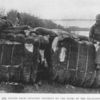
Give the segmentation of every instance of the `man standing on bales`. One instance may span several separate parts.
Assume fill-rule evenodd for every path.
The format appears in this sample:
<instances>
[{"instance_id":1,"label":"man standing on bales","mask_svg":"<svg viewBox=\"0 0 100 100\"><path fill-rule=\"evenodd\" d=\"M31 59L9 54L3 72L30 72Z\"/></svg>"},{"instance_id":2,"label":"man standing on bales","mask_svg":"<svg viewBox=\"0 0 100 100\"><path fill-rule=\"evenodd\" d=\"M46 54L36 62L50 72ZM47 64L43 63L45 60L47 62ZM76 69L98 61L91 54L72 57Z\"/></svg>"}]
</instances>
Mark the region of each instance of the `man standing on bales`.
<instances>
[{"instance_id":1,"label":"man standing on bales","mask_svg":"<svg viewBox=\"0 0 100 100\"><path fill-rule=\"evenodd\" d=\"M91 27L89 35L89 38L91 42L96 43L96 58L95 60L97 71L98 76L97 74L98 77L97 78L100 83L100 15L99 13L96 17L96 23Z\"/></svg>"},{"instance_id":2,"label":"man standing on bales","mask_svg":"<svg viewBox=\"0 0 100 100\"><path fill-rule=\"evenodd\" d=\"M91 27L89 36L90 40L90 41L95 42L100 42L100 15L99 13L96 17L96 23Z\"/></svg>"}]
</instances>

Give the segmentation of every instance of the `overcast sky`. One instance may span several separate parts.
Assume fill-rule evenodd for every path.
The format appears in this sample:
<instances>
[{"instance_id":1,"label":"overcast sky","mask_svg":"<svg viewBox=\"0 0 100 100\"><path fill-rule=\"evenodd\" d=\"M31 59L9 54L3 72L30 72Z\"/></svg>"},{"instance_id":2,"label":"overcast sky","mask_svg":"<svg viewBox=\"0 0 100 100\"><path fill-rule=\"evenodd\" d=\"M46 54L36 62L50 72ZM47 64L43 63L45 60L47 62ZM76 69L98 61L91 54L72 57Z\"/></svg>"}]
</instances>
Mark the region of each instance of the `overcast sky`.
<instances>
[{"instance_id":1,"label":"overcast sky","mask_svg":"<svg viewBox=\"0 0 100 100\"><path fill-rule=\"evenodd\" d=\"M0 0L0 8L3 8L7 10L7 11L11 9L15 9L21 12L27 12L35 15L42 18L51 19L63 19L61 18L67 19L71 18L72 20L72 18L76 19L80 18L84 19L82 18L94 19L96 15L96 14L100 13L100 0Z\"/></svg>"}]
</instances>

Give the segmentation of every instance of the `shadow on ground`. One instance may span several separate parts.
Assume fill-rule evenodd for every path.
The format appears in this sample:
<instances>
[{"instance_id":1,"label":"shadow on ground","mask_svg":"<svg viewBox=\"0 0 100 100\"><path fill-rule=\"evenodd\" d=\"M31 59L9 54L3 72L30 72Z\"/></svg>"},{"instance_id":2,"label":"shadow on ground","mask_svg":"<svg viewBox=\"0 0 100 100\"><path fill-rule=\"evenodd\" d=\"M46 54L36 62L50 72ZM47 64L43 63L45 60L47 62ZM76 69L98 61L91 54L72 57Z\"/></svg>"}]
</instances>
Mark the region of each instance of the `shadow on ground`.
<instances>
[{"instance_id":1,"label":"shadow on ground","mask_svg":"<svg viewBox=\"0 0 100 100\"><path fill-rule=\"evenodd\" d=\"M0 93L100 93L100 89L90 89L75 87L70 85L66 85L54 84L50 85L52 84L43 83L39 88L36 88L35 84L34 86L30 85L25 85L14 83L1 83L0 86Z\"/></svg>"}]
</instances>

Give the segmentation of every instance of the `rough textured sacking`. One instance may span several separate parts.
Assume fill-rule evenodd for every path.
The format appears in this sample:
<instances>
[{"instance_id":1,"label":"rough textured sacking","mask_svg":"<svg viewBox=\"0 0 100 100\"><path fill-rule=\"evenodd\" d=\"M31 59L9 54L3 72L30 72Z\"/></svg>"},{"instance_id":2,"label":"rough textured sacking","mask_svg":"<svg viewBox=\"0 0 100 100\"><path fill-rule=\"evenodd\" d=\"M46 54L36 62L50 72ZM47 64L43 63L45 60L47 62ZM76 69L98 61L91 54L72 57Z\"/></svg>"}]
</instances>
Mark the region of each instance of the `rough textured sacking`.
<instances>
[{"instance_id":1,"label":"rough textured sacking","mask_svg":"<svg viewBox=\"0 0 100 100\"><path fill-rule=\"evenodd\" d=\"M0 68L0 83L1 81L8 82L20 82L21 78L20 79L21 75L21 70L22 72L21 67L20 65L12 65L14 66L10 65L1 65Z\"/></svg>"},{"instance_id":2,"label":"rough textured sacking","mask_svg":"<svg viewBox=\"0 0 100 100\"><path fill-rule=\"evenodd\" d=\"M10 66L8 70L9 76L9 82L21 82L21 74L22 70L21 69L21 65L12 65L14 66Z\"/></svg>"},{"instance_id":3,"label":"rough textured sacking","mask_svg":"<svg viewBox=\"0 0 100 100\"><path fill-rule=\"evenodd\" d=\"M94 44L88 43L90 42L76 41L70 38L67 38L61 41L59 40L58 44L58 48L55 53L54 51L52 54L52 65L53 79L56 80L61 83L66 83L71 84L77 86L87 87L91 87L95 80L96 75L95 70L95 49L93 45ZM64 62L60 62L59 57L61 50L62 47L66 47L66 56Z\"/></svg>"},{"instance_id":4,"label":"rough textured sacking","mask_svg":"<svg viewBox=\"0 0 100 100\"><path fill-rule=\"evenodd\" d=\"M0 48L1 46L0 51L0 65L20 65L18 64L22 63L22 59L24 51L23 53L24 49L24 48L23 44L16 42L10 42L6 41L3 43L2 41L0 44Z\"/></svg>"},{"instance_id":5,"label":"rough textured sacking","mask_svg":"<svg viewBox=\"0 0 100 100\"><path fill-rule=\"evenodd\" d=\"M4 41L6 42L1 42L0 45L1 49L0 47L0 81L3 81L10 82L8 81L13 82L20 82L21 70L23 69L21 69L23 61L23 57L24 53L23 50L24 52L24 48L23 44L16 42Z\"/></svg>"},{"instance_id":6,"label":"rough textured sacking","mask_svg":"<svg viewBox=\"0 0 100 100\"><path fill-rule=\"evenodd\" d=\"M0 66L0 82L5 81L3 82L8 82L9 81L9 77L8 68L7 66Z\"/></svg>"}]
</instances>

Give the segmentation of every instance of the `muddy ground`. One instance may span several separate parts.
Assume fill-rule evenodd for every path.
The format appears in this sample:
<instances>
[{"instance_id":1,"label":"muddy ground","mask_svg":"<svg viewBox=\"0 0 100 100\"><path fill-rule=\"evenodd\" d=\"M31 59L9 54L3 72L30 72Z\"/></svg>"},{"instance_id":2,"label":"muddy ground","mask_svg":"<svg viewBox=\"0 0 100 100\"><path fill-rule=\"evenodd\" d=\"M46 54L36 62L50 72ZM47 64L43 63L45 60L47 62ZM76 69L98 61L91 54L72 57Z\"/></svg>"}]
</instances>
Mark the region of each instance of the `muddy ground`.
<instances>
[{"instance_id":1,"label":"muddy ground","mask_svg":"<svg viewBox=\"0 0 100 100\"><path fill-rule=\"evenodd\" d=\"M35 86L31 85L30 85L14 84L16 83L12 84L14 83L1 83L0 86L0 93L100 93L100 89L89 89L76 87L69 85L54 84L50 85L52 84L44 83L38 88L34 85Z\"/></svg>"}]
</instances>

